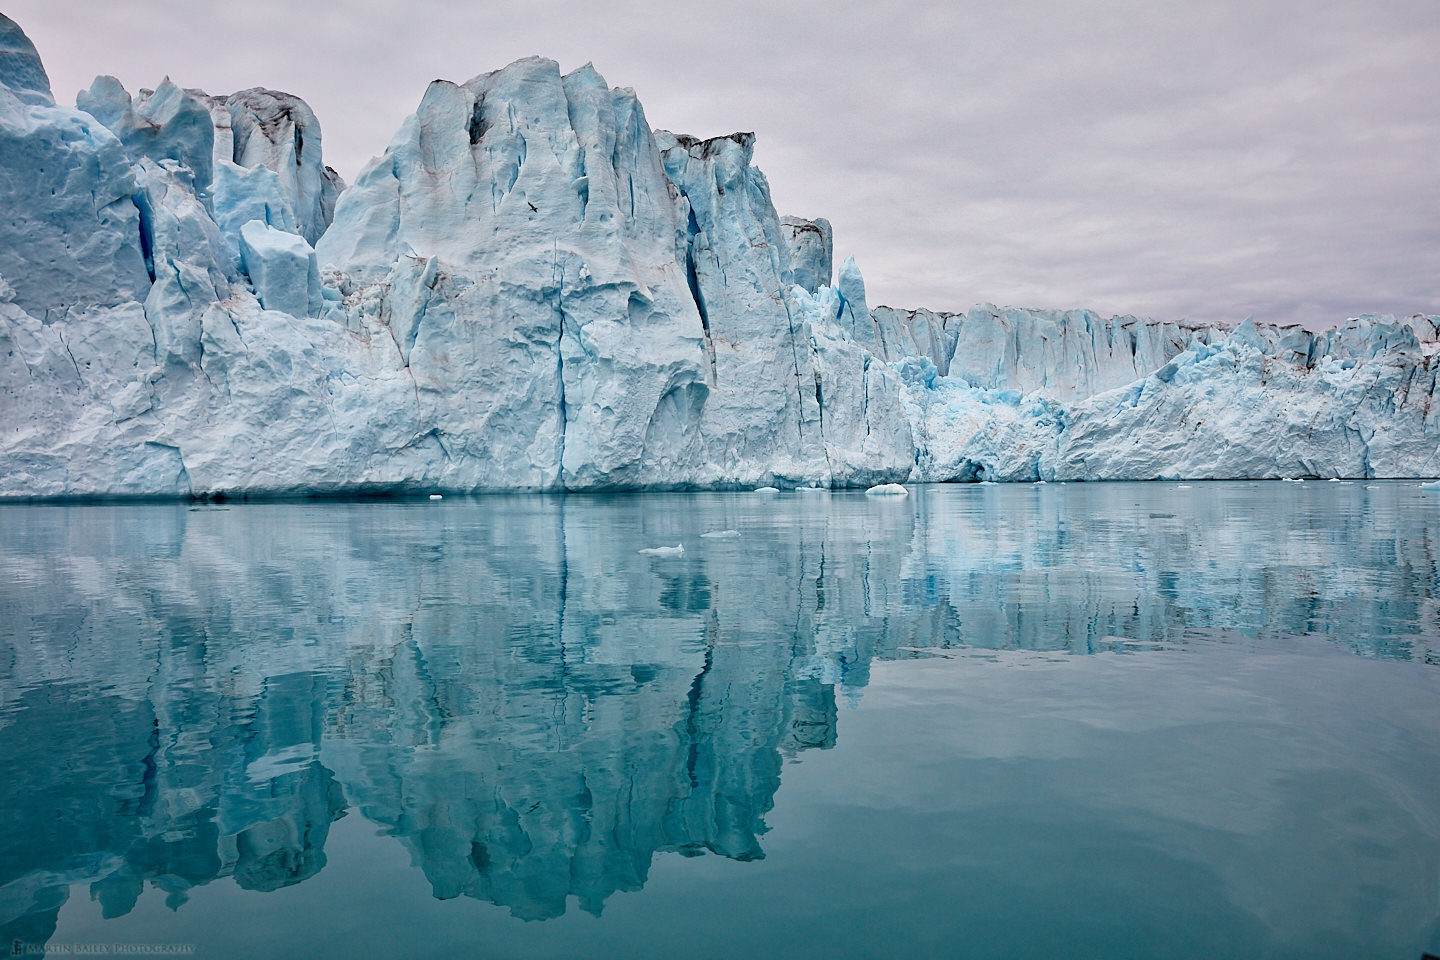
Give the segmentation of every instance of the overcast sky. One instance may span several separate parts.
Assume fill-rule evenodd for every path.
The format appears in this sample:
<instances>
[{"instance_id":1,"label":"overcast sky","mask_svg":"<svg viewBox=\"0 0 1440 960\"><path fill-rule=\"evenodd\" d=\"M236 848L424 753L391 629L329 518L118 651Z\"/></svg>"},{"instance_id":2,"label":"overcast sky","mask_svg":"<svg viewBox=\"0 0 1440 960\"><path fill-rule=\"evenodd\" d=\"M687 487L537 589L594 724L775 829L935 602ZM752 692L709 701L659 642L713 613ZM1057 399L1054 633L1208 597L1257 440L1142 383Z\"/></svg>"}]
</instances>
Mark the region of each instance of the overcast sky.
<instances>
[{"instance_id":1,"label":"overcast sky","mask_svg":"<svg viewBox=\"0 0 1440 960\"><path fill-rule=\"evenodd\" d=\"M1247 317L1322 326L1361 312L1440 313L1440 4L1434 0L1106 2L1067 0L873 4L768 0L692 4L537 0L521 3L139 0L9 0L4 7L38 45L59 99L67 102L98 73L114 74L132 91L164 77L217 94L260 84L301 95L321 118L326 160L349 180L387 142L433 78L461 81L533 53L555 58L566 71L591 60L612 85L634 87L653 127L706 136L751 129L780 213L831 219L838 256L855 255L874 303L960 311L981 301L1232 322Z\"/></svg>"}]
</instances>

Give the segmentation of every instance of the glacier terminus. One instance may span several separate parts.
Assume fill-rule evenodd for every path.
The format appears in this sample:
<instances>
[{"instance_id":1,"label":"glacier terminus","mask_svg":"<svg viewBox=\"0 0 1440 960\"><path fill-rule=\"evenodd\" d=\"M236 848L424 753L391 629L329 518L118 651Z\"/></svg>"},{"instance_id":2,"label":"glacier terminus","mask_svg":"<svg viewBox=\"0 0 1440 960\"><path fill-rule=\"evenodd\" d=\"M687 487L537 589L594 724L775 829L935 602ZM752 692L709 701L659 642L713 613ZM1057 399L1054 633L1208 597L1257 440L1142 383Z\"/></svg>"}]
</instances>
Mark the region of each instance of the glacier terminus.
<instances>
[{"instance_id":1,"label":"glacier terminus","mask_svg":"<svg viewBox=\"0 0 1440 960\"><path fill-rule=\"evenodd\" d=\"M1440 473L1440 416L1435 413L1440 317L1358 317L1319 332L1247 321L1228 327L981 305L960 314L870 306L854 259L837 263L828 221L778 215L748 133L703 139L652 129L633 90L612 88L590 65L564 74L553 60L529 58L461 83L433 81L386 148L348 185L325 164L320 121L300 98L263 88L216 96L170 82L131 94L114 78L100 77L69 106L57 102L37 50L15 22L0 16L0 455L0 499L648 489L866 487L899 482L1322 477L1430 477Z\"/></svg>"}]
</instances>

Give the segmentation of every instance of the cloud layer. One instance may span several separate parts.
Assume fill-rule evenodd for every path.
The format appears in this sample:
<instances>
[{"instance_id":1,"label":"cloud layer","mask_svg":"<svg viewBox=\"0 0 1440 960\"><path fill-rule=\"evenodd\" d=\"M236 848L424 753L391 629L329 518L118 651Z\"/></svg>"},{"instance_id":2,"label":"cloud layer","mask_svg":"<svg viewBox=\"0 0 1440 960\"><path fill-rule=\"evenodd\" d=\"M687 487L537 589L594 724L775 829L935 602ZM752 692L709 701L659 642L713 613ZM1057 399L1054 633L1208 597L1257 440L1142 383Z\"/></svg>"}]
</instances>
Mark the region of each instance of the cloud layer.
<instances>
[{"instance_id":1,"label":"cloud layer","mask_svg":"<svg viewBox=\"0 0 1440 960\"><path fill-rule=\"evenodd\" d=\"M12 0L7 10L37 42L59 98L68 99L97 73L115 74L133 91L163 78L218 93L262 84L299 94L311 104L323 123L327 160L349 178L380 151L434 77L461 80L538 52L568 69L592 60L612 84L635 88L653 125L703 136L754 129L758 156L782 213L831 218L839 254L853 253L866 275L870 302L958 310L980 301L1215 321L1259 319L1323 326L1360 312L1440 313L1440 39L1434 2L1050 2L852 4L741 0L689 5L575 0L462 4L439 0L333 3L254 0L244 4L150 0Z\"/></svg>"}]
</instances>

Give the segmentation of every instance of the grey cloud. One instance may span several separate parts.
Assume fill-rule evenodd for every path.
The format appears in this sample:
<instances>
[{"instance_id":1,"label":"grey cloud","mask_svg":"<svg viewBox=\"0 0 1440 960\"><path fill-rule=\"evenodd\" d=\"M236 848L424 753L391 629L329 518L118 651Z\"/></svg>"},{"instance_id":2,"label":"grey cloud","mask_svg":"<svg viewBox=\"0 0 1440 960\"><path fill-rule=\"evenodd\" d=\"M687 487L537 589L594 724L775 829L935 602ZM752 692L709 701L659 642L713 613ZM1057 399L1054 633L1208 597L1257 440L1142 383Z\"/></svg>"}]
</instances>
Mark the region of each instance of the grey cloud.
<instances>
[{"instance_id":1,"label":"grey cloud","mask_svg":"<svg viewBox=\"0 0 1440 960\"><path fill-rule=\"evenodd\" d=\"M1440 73L1432 67L1440 26L1432 2L1066 2L838 4L747 0L689 5L548 0L527 4L249 2L245 4L13 0L8 10L36 40L61 98L111 72L131 87L152 86L163 76L217 92L264 84L306 97L323 121L327 156L348 178L383 147L433 78L464 79L534 52L553 57L568 69L592 60L612 84L635 87L654 126L704 135L754 129L758 156L782 212L830 218L840 255L853 252L866 275L871 302L958 310L980 300L1222 321L1256 318L1321 326L1359 312L1440 312Z\"/></svg>"}]
</instances>

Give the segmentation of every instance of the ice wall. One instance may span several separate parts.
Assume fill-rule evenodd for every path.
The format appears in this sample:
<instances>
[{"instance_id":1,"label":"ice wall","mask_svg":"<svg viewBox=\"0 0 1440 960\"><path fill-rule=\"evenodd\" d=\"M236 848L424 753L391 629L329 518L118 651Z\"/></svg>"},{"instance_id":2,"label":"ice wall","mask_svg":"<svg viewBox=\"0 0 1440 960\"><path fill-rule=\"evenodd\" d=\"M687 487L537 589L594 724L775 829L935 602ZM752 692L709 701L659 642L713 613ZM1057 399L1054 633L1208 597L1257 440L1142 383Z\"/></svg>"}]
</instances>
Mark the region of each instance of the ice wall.
<instances>
[{"instance_id":1,"label":"ice wall","mask_svg":"<svg viewBox=\"0 0 1440 960\"><path fill-rule=\"evenodd\" d=\"M99 78L72 109L53 106L28 40L4 82L15 110L0 117L18 169L43 175L37 144L64 142L88 156L47 165L68 169L54 188L11 177L7 195L21 215L10 223L8 304L1 306L0 497L318 493L370 490L611 489L793 484L862 485L905 477L914 458L897 375L823 319L799 321L791 293L791 249L746 135L705 141L652 133L632 91L611 89L590 66L562 76L554 62L532 58L461 84L436 81L387 148L347 191L323 162L319 127L308 107L291 95L255 89L219 98L169 82L133 97L111 78ZM90 301L105 311L55 326L50 313ZM78 259L66 244L73 233L114 255ZM25 38L10 24L11 47Z\"/></svg>"},{"instance_id":2,"label":"ice wall","mask_svg":"<svg viewBox=\"0 0 1440 960\"><path fill-rule=\"evenodd\" d=\"M872 308L853 257L837 268L829 222L778 216L748 133L705 139L651 130L633 90L612 89L590 65L564 75L553 61L533 57L462 83L434 81L384 152L347 188L324 163L319 121L296 96L257 88L217 97L169 81L134 95L102 76L69 108L56 105L37 52L12 20L0 26L0 384L0 497L183 496L445 491L715 488L779 485L865 486L894 480L1433 475L1440 436L1430 415L1436 338L1430 321L1364 318L1324 335L1251 323L1232 330L1099 314L977 306L964 314Z\"/></svg>"},{"instance_id":3,"label":"ice wall","mask_svg":"<svg viewBox=\"0 0 1440 960\"><path fill-rule=\"evenodd\" d=\"M914 358L895 364L907 381L907 401L917 442L916 477L929 480L1101 480L1344 477L1426 477L1440 472L1440 422L1435 413L1439 318L1360 318L1322 333L1245 322L1233 330L1195 330L1193 343L1144 376L1124 382L1141 349L1088 353L1083 362L1044 372L1046 383L1038 388L1026 368L992 363L1000 354L988 337L981 365L992 374L975 385L955 373L964 367L958 345L949 377L941 377L928 359ZM1172 326L1145 323L1135 341L1167 353L1175 344ZM1082 392L1086 383L1101 385L1097 392ZM995 323L986 332L1007 333ZM1108 379L1125 385L1104 389Z\"/></svg>"}]
</instances>

